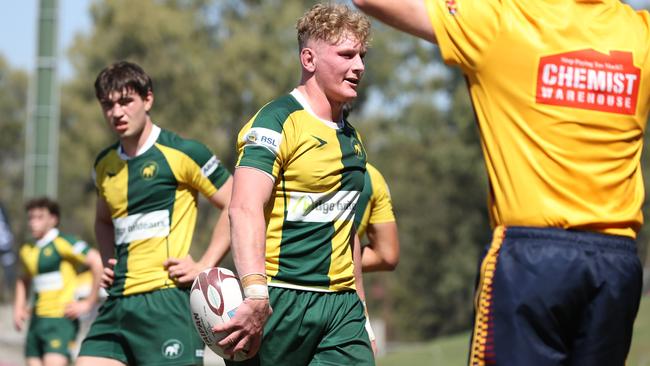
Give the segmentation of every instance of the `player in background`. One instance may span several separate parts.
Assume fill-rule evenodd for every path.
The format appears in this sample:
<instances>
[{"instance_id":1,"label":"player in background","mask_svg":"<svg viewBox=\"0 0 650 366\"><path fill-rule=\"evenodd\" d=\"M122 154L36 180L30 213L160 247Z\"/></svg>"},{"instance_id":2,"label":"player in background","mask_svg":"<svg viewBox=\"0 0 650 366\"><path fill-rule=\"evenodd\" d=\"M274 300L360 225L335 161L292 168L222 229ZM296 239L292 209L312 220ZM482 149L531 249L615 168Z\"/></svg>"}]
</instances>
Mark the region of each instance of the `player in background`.
<instances>
[{"instance_id":1,"label":"player in background","mask_svg":"<svg viewBox=\"0 0 650 366\"><path fill-rule=\"evenodd\" d=\"M204 346L194 327L189 306L189 284L201 270L215 265L229 247L229 220L225 211L229 203L232 184L231 175L203 143L185 139L154 124L149 114L154 102L153 82L141 67L131 62L121 61L102 69L95 82L95 92L108 126L118 137L118 141L101 152L95 162L94 170L97 193L95 231L104 262L110 267L104 272L103 283L109 294L82 344L77 364L82 366L129 365L187 365L202 364ZM188 255L197 218L198 192L204 196L222 212L214 228L211 243L198 263Z\"/></svg>"},{"instance_id":2,"label":"player in background","mask_svg":"<svg viewBox=\"0 0 650 366\"><path fill-rule=\"evenodd\" d=\"M97 301L99 282L102 272L101 258L97 250L91 248L84 242L73 236L61 233L58 229L60 214L59 205L54 201L44 197L30 200L26 205L28 220L28 226L31 232L32 241L25 243L20 249L19 255L24 273L16 280L14 307L14 325L17 330L23 330L25 319L30 319L25 346L26 365L31 366L46 366L67 365L71 357L71 352L79 327L78 318L91 310ZM84 300L75 301L74 294L77 284L77 273L74 267L84 265L90 268L93 275L93 283L90 293ZM34 296L31 313L28 308L28 295L31 289Z\"/></svg>"},{"instance_id":3,"label":"player in background","mask_svg":"<svg viewBox=\"0 0 650 366\"><path fill-rule=\"evenodd\" d=\"M630 344L633 326L640 299L642 270L636 251L635 237L642 224L643 182L640 163L643 137L650 106L650 17L647 11L636 11L617 0L572 0L550 1L526 0L353 0L358 7L389 25L438 45L445 63L459 66L467 78L470 93L477 116L490 185L489 209L494 232L481 265L476 296L475 322L469 364L528 365L624 365Z\"/></svg>"},{"instance_id":4,"label":"player in background","mask_svg":"<svg viewBox=\"0 0 650 366\"><path fill-rule=\"evenodd\" d=\"M368 241L362 245L362 264L363 272L386 271L393 271L398 264L400 247L397 226L393 210L391 197L388 185L380 171L371 164L367 162L364 187L359 199L355 216L355 221L358 237L363 240L365 234Z\"/></svg>"},{"instance_id":5,"label":"player in background","mask_svg":"<svg viewBox=\"0 0 650 366\"><path fill-rule=\"evenodd\" d=\"M393 271L398 264L400 247L397 226L393 211L391 198L388 186L382 174L371 164L367 162L364 180L364 187L358 201L355 216L356 240L362 241L365 233L368 242L361 244L362 252L362 272ZM378 350L374 332L371 326L368 312L366 312L366 326L372 345L374 353L377 354Z\"/></svg>"},{"instance_id":6,"label":"player in background","mask_svg":"<svg viewBox=\"0 0 650 366\"><path fill-rule=\"evenodd\" d=\"M355 99L364 71L364 57L369 39L370 23L366 17L343 5L317 4L304 14L297 22L301 81L293 91L268 103L243 127L238 138L239 157L234 175L233 198L230 208L233 258L244 289L245 299L232 320L213 329L230 333L218 344L226 349L226 353L247 350L256 357L240 363L226 361L227 365L374 365L374 357L365 327L361 273L359 244L354 245L354 212L364 181L366 155L357 132L343 116L343 105Z\"/></svg>"}]
</instances>

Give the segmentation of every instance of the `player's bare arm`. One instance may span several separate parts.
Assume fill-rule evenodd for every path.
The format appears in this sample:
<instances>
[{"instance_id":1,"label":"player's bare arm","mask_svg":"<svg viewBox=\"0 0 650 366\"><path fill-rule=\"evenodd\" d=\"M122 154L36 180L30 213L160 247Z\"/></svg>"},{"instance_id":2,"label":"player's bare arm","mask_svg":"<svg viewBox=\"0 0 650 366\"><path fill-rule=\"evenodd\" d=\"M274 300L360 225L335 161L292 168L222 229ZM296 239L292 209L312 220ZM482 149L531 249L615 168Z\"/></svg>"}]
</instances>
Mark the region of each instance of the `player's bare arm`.
<instances>
[{"instance_id":1,"label":"player's bare arm","mask_svg":"<svg viewBox=\"0 0 650 366\"><path fill-rule=\"evenodd\" d=\"M381 271L391 271L395 269L399 261L400 249L397 225L395 221L383 223L373 224L368 226L366 233L370 243L362 248L362 263L364 272Z\"/></svg>"},{"instance_id":2,"label":"player's bare arm","mask_svg":"<svg viewBox=\"0 0 650 366\"><path fill-rule=\"evenodd\" d=\"M19 331L22 330L25 322L29 317L29 313L27 305L27 295L29 288L29 284L31 283L31 279L25 276L21 276L16 280L15 289L13 314L14 328Z\"/></svg>"},{"instance_id":3,"label":"player's bare arm","mask_svg":"<svg viewBox=\"0 0 650 366\"><path fill-rule=\"evenodd\" d=\"M352 237L353 243L352 247L353 249L354 273L355 286L357 294L364 305L364 310L366 317L366 329L370 339L373 352L376 356L378 351L374 334L370 326L369 317L366 305L366 300L364 284L363 285L362 266L358 265L362 262L362 251L359 238L355 232Z\"/></svg>"},{"instance_id":4,"label":"player's bare arm","mask_svg":"<svg viewBox=\"0 0 650 366\"><path fill-rule=\"evenodd\" d=\"M436 37L427 12L425 0L402 0L398 1L392 0L353 0L353 3L362 11L393 27L433 43L437 43Z\"/></svg>"},{"instance_id":5,"label":"player's bare arm","mask_svg":"<svg viewBox=\"0 0 650 366\"><path fill-rule=\"evenodd\" d=\"M164 263L165 268L167 269L171 278L180 286L190 286L192 282L201 271L207 268L217 266L228 252L230 248L230 224L228 214L228 209L230 202L232 190L232 183L233 179L229 177L219 190L208 199L213 205L221 210L219 217L213 229L210 243L200 260L195 262L189 254L184 258L169 258Z\"/></svg>"},{"instance_id":6,"label":"player's bare arm","mask_svg":"<svg viewBox=\"0 0 650 366\"><path fill-rule=\"evenodd\" d=\"M114 228L112 219L107 202L103 198L98 196L96 204L95 228L95 235L104 268L100 283L103 288L107 288L112 285L114 276L113 268L117 262L114 257L115 245Z\"/></svg>"},{"instance_id":7,"label":"player's bare arm","mask_svg":"<svg viewBox=\"0 0 650 366\"><path fill-rule=\"evenodd\" d=\"M99 290L100 282L103 272L103 267L100 254L96 249L90 249L86 257L84 263L90 270L93 276L93 280L90 293L87 297L81 300L72 302L66 305L64 312L65 316L71 319L76 319L92 310L93 306L97 303L99 296Z\"/></svg>"},{"instance_id":8,"label":"player's bare arm","mask_svg":"<svg viewBox=\"0 0 650 366\"><path fill-rule=\"evenodd\" d=\"M240 278L253 274L265 274L265 251L266 225L264 215L264 208L270 197L273 187L273 181L263 172L250 168L236 168L234 176L232 198L230 205L229 212L232 240L232 254ZM246 298L240 306L234 318L228 323L216 326L213 330L217 332L224 331L231 334L219 342L219 346L226 348L226 353L234 353L245 350L252 354L257 353L261 343L264 325L272 312L268 299L256 299Z\"/></svg>"}]
</instances>

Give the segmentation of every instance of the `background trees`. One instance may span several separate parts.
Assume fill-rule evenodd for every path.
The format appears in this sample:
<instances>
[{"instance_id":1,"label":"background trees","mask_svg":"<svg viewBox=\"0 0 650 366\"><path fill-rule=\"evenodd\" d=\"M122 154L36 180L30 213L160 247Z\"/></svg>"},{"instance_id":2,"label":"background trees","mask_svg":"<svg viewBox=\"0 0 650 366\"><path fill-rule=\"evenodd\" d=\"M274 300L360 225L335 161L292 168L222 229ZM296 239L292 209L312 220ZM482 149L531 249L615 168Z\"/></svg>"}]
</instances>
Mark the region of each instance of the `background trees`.
<instances>
[{"instance_id":1,"label":"background trees","mask_svg":"<svg viewBox=\"0 0 650 366\"><path fill-rule=\"evenodd\" d=\"M469 327L474 279L479 253L490 237L486 206L487 185L474 117L461 74L441 64L436 48L373 22L374 32L361 94L349 119L362 132L370 161L383 172L391 188L402 244L402 259L394 273L373 274L367 278L371 312L386 320L391 339L420 340ZM300 79L294 21L315 1L293 0L96 0L90 9L93 27L88 34L78 36L70 50L75 76L63 85L61 101L61 136L59 196L64 212L63 229L79 233L92 243L95 194L90 172L97 153L115 139L107 130L94 96L93 81L102 67L122 58L141 64L154 79L155 103L151 116L158 125L203 142L213 149L228 168L232 169L236 158L234 151L236 135L242 125L267 101L292 89ZM0 196L11 211L15 228L21 237L22 204L23 130L27 92L27 76L23 71L11 70L0 56L0 119L2 151L0 158ZM193 251L195 255L205 249L217 211L202 206ZM647 241L647 225L641 237L642 249Z\"/></svg>"}]
</instances>

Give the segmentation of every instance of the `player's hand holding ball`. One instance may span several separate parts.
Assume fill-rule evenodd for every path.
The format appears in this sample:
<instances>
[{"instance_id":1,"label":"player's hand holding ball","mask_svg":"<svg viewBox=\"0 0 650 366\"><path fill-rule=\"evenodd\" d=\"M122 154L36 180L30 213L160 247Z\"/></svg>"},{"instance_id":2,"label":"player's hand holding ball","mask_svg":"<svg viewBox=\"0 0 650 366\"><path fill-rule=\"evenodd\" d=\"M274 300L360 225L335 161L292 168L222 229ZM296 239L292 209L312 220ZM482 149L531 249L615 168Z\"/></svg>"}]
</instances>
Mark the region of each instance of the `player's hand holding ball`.
<instances>
[{"instance_id":1,"label":"player's hand holding ball","mask_svg":"<svg viewBox=\"0 0 650 366\"><path fill-rule=\"evenodd\" d=\"M236 276L230 270L223 268L211 268L203 271L196 278L192 286L190 298L191 307L196 328L206 345L217 354L225 359L239 361L252 357L256 354L260 347L264 325L271 311L268 301L268 290L264 291L266 285L264 276L264 289L255 286L253 292L249 291L245 301L242 294L247 293L246 286L243 292ZM248 284L244 275L244 285Z\"/></svg>"}]
</instances>

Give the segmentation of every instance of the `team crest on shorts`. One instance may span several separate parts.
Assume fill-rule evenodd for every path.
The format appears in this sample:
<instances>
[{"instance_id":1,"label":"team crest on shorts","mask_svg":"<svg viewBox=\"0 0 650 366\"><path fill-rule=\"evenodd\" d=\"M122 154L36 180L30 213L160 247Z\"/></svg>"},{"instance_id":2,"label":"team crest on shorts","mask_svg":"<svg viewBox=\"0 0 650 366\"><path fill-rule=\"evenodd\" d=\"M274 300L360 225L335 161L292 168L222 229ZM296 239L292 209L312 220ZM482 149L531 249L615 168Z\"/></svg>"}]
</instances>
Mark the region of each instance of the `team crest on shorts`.
<instances>
[{"instance_id":1,"label":"team crest on shorts","mask_svg":"<svg viewBox=\"0 0 650 366\"><path fill-rule=\"evenodd\" d=\"M170 359L175 359L180 357L183 353L184 348L182 343L176 339L170 339L163 343L161 350L163 357Z\"/></svg>"},{"instance_id":2,"label":"team crest on shorts","mask_svg":"<svg viewBox=\"0 0 650 366\"><path fill-rule=\"evenodd\" d=\"M146 163L145 163L141 169L140 172L142 178L146 180L150 180L156 177L158 173L159 168L157 163L154 161L150 161Z\"/></svg>"}]
</instances>

